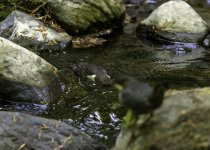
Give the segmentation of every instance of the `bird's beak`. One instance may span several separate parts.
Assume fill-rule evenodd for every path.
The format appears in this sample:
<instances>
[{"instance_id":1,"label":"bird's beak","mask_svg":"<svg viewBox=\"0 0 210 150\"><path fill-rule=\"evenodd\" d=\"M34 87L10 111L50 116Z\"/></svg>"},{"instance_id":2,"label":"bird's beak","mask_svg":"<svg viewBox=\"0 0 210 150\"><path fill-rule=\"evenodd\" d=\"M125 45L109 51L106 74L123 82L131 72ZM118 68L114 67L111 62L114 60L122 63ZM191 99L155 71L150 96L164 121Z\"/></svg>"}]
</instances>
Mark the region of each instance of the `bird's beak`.
<instances>
[{"instance_id":1,"label":"bird's beak","mask_svg":"<svg viewBox=\"0 0 210 150\"><path fill-rule=\"evenodd\" d=\"M115 83L114 86L118 91L122 91L123 90L123 86L119 84Z\"/></svg>"}]
</instances>

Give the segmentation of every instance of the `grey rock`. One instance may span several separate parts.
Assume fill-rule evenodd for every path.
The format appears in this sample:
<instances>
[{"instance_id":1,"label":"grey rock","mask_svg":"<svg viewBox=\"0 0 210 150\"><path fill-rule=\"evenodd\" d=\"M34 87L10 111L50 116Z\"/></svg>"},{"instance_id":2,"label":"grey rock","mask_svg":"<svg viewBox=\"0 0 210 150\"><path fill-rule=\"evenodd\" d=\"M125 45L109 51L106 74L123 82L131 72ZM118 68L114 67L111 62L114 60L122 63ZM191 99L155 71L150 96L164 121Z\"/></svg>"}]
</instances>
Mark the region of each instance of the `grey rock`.
<instances>
[{"instance_id":1,"label":"grey rock","mask_svg":"<svg viewBox=\"0 0 210 150\"><path fill-rule=\"evenodd\" d=\"M45 26L42 22L38 20L34 17L25 13L16 10L11 13L5 20L0 23L0 36L12 41L26 48L36 51L51 50L53 51L58 50L62 50L68 47L71 47L71 42L72 44L71 37L66 33L60 33L56 31L55 30Z\"/></svg>"},{"instance_id":2,"label":"grey rock","mask_svg":"<svg viewBox=\"0 0 210 150\"><path fill-rule=\"evenodd\" d=\"M122 21L124 14L124 9L120 1L121 0L48 0L48 3L50 7L55 18L65 30L65 31L71 35L83 34L90 33L96 33L104 29L114 28L118 28L122 26Z\"/></svg>"},{"instance_id":3,"label":"grey rock","mask_svg":"<svg viewBox=\"0 0 210 150\"><path fill-rule=\"evenodd\" d=\"M59 150L57 149L66 150L104 150L107 148L102 145L95 140L91 138L91 137L75 128L64 123L59 121L48 119L32 116L20 113L12 112L8 112L0 111L0 150L15 150L19 149L30 150Z\"/></svg>"},{"instance_id":4,"label":"grey rock","mask_svg":"<svg viewBox=\"0 0 210 150\"><path fill-rule=\"evenodd\" d=\"M148 36L147 38L155 39L164 42L175 42L196 43L200 43L207 34L208 30L208 26L206 22L198 15L192 7L185 2L181 0L176 0L178 1L170 1L165 3L160 6L150 14L150 16L144 20L138 25L137 30L137 34L139 37L144 36Z\"/></svg>"},{"instance_id":5,"label":"grey rock","mask_svg":"<svg viewBox=\"0 0 210 150\"><path fill-rule=\"evenodd\" d=\"M49 101L61 95L65 89L65 85L62 79L59 74L59 72L56 68L34 53L4 38L0 37L0 48L1 46L0 53L0 95L3 95L14 101L18 101L33 102L46 104Z\"/></svg>"}]
</instances>

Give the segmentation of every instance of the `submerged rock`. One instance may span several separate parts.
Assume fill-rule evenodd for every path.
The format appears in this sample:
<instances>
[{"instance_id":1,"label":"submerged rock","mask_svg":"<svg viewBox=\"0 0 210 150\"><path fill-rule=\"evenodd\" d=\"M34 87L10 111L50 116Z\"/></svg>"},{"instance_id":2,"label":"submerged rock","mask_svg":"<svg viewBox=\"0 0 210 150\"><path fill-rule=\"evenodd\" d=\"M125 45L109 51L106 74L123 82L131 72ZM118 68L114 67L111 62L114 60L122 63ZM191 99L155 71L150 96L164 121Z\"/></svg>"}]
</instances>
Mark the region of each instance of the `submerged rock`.
<instances>
[{"instance_id":1,"label":"submerged rock","mask_svg":"<svg viewBox=\"0 0 210 150\"><path fill-rule=\"evenodd\" d=\"M122 26L122 22L124 15L124 9L120 1L118 0L61 0L48 0L48 3L51 9L52 9L52 13L60 24L65 30L68 33L72 35L84 34L89 33L96 33L102 30L112 28L118 28Z\"/></svg>"},{"instance_id":2,"label":"submerged rock","mask_svg":"<svg viewBox=\"0 0 210 150\"><path fill-rule=\"evenodd\" d=\"M47 62L37 55L20 46L15 44L10 41L0 37L0 90L0 94L14 101L36 102L37 103L45 103L56 98L61 95L65 88L65 85L60 78L58 70L53 66Z\"/></svg>"},{"instance_id":3,"label":"submerged rock","mask_svg":"<svg viewBox=\"0 0 210 150\"><path fill-rule=\"evenodd\" d=\"M137 123L132 126L132 128L123 128L123 130L118 138L116 145L112 150L147 150L156 149L161 150L165 149L170 150L175 150L198 149L208 149L210 145L209 139L210 137L210 128L209 124L210 116L207 114L210 114L210 88L201 88L189 90L175 91L177 90L171 90L166 93L163 105L155 112L153 117L142 125L138 123L143 121L140 116ZM136 133L132 137L132 133Z\"/></svg>"},{"instance_id":4,"label":"submerged rock","mask_svg":"<svg viewBox=\"0 0 210 150\"><path fill-rule=\"evenodd\" d=\"M179 1L170 1L161 5L157 9L153 11L151 15L140 23L137 28L137 35L141 38L146 38L150 40L154 40L158 41L162 43L185 42L186 43L201 43L204 38L207 34L209 29L206 23L195 11L192 7L185 2L181 0L177 0Z\"/></svg>"},{"instance_id":5,"label":"submerged rock","mask_svg":"<svg viewBox=\"0 0 210 150\"><path fill-rule=\"evenodd\" d=\"M37 117L32 116L20 113L11 112L7 112L1 111L0 114L0 150L15 150L19 149L19 150L23 149L32 150L56 150L60 149L65 150L103 150L108 149L86 134L73 127L68 125L65 123L59 121Z\"/></svg>"},{"instance_id":6,"label":"submerged rock","mask_svg":"<svg viewBox=\"0 0 210 150\"><path fill-rule=\"evenodd\" d=\"M59 33L53 29L47 27L41 22L34 17L25 13L16 10L11 13L5 20L0 23L0 36L12 41L26 48L28 48L36 51L49 50L53 50L53 51L57 50L61 50L71 46L71 37L66 33Z\"/></svg>"}]
</instances>

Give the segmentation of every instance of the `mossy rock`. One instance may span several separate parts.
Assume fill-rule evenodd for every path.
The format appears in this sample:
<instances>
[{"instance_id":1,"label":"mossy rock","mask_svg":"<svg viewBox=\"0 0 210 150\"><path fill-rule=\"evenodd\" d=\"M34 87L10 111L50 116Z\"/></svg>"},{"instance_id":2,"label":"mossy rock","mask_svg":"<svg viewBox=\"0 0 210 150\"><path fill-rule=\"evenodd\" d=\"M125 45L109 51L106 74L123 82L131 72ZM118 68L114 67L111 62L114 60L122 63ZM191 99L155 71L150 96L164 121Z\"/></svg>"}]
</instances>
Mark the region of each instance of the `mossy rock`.
<instances>
[{"instance_id":1,"label":"mossy rock","mask_svg":"<svg viewBox=\"0 0 210 150\"><path fill-rule=\"evenodd\" d=\"M143 124L139 124L140 120L142 123L142 118L146 116L140 116L138 122L132 126L134 128L126 128L122 131L120 136L118 138L117 143L114 150L157 150L201 150L210 148L210 144L209 140L210 136L210 114L210 88L202 88L198 89L186 90L181 91L171 90L167 92L162 107L155 111L153 118Z\"/></svg>"},{"instance_id":2,"label":"mossy rock","mask_svg":"<svg viewBox=\"0 0 210 150\"><path fill-rule=\"evenodd\" d=\"M48 3L52 11L52 14L59 23L60 23L61 27L65 29L65 31L71 35L85 34L90 33L96 33L104 29L114 28L118 28L122 27L122 21L124 17L124 8L120 1L118 0L61 0L63 1L57 0L48 0Z\"/></svg>"}]
</instances>

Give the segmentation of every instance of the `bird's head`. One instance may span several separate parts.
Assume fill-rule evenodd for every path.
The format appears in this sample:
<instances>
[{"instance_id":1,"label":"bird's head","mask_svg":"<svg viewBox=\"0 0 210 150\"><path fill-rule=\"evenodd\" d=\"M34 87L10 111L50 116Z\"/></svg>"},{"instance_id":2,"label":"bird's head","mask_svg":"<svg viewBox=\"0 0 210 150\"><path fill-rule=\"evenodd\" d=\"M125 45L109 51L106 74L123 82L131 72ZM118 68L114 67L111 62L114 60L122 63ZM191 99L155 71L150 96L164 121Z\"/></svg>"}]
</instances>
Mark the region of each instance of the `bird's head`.
<instances>
[{"instance_id":1,"label":"bird's head","mask_svg":"<svg viewBox=\"0 0 210 150\"><path fill-rule=\"evenodd\" d=\"M150 100L152 100L154 105L158 107L162 104L164 98L164 94L167 89L169 89L169 84L167 83L161 83L157 84L154 88L153 94L153 98Z\"/></svg>"},{"instance_id":2,"label":"bird's head","mask_svg":"<svg viewBox=\"0 0 210 150\"><path fill-rule=\"evenodd\" d=\"M123 75L121 76L117 79L116 78L114 82L114 86L118 91L122 91L126 86L127 85L129 85L127 84L135 80L131 77L129 76Z\"/></svg>"}]
</instances>

